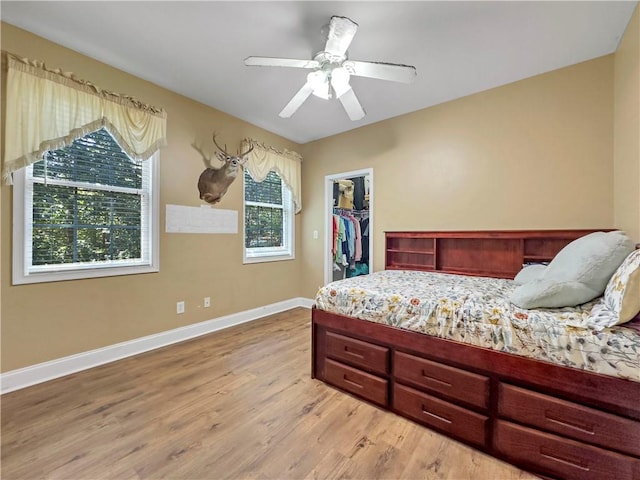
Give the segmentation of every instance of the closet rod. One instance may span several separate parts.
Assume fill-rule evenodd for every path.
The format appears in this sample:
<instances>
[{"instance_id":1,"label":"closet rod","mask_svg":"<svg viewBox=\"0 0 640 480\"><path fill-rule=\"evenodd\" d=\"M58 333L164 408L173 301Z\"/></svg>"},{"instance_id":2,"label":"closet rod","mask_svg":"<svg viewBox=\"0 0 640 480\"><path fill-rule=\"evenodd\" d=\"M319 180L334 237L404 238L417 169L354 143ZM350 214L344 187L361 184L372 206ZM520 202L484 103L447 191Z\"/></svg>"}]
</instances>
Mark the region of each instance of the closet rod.
<instances>
[{"instance_id":1,"label":"closet rod","mask_svg":"<svg viewBox=\"0 0 640 480\"><path fill-rule=\"evenodd\" d=\"M354 210L334 207L333 209L333 213L339 215L343 214L344 215L352 215L356 217L360 216L361 217L368 217L369 215L369 211L367 210Z\"/></svg>"}]
</instances>

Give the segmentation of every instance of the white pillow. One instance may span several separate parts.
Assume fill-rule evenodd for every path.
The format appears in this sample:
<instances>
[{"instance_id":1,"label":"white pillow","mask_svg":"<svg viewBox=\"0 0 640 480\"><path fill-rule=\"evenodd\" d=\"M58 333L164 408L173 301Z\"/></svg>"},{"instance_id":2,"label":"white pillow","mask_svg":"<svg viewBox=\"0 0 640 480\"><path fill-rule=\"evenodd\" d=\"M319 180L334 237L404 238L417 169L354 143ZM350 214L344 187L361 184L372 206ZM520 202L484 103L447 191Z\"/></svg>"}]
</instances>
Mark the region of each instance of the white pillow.
<instances>
[{"instance_id":1,"label":"white pillow","mask_svg":"<svg viewBox=\"0 0 640 480\"><path fill-rule=\"evenodd\" d=\"M600 329L625 323L633 319L640 311L640 250L635 250L622 263L611 278L606 287L603 300L592 309L588 323L590 327Z\"/></svg>"},{"instance_id":2,"label":"white pillow","mask_svg":"<svg viewBox=\"0 0 640 480\"><path fill-rule=\"evenodd\" d=\"M541 277L546 269L546 265L540 264L525 265L520 272L514 277L514 283L517 285L522 285L538 279Z\"/></svg>"},{"instance_id":3,"label":"white pillow","mask_svg":"<svg viewBox=\"0 0 640 480\"><path fill-rule=\"evenodd\" d=\"M623 261L634 249L634 243L623 231L595 232L575 240L564 247L549 264L539 279L522 285L515 289L510 298L511 302L521 308L558 308L583 304L603 294L610 278Z\"/></svg>"}]
</instances>

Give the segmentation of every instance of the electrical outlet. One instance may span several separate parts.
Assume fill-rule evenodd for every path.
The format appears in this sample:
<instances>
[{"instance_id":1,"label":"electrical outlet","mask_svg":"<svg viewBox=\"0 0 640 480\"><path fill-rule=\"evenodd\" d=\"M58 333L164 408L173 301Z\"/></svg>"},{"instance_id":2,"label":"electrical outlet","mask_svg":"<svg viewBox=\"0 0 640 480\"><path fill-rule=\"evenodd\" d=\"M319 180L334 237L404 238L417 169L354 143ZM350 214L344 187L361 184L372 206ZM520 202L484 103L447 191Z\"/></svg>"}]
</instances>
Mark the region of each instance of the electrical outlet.
<instances>
[{"instance_id":1,"label":"electrical outlet","mask_svg":"<svg viewBox=\"0 0 640 480\"><path fill-rule=\"evenodd\" d=\"M178 301L176 305L176 310L177 314L183 314L185 311L185 302L183 301Z\"/></svg>"},{"instance_id":2,"label":"electrical outlet","mask_svg":"<svg viewBox=\"0 0 640 480\"><path fill-rule=\"evenodd\" d=\"M211 301L210 297L205 297L203 303L205 308L207 308L211 306Z\"/></svg>"},{"instance_id":3,"label":"electrical outlet","mask_svg":"<svg viewBox=\"0 0 640 480\"><path fill-rule=\"evenodd\" d=\"M318 230L314 230L313 233L313 239L316 240L319 238L319 234Z\"/></svg>"}]
</instances>

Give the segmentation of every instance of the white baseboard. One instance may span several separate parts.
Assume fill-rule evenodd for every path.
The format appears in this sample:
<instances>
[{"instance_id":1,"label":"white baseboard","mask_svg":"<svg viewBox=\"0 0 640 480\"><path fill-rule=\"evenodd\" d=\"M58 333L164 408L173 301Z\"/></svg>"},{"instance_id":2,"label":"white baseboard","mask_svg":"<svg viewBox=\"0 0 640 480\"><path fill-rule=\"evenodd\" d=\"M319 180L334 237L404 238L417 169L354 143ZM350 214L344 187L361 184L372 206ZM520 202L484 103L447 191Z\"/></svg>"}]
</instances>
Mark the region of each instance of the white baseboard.
<instances>
[{"instance_id":1,"label":"white baseboard","mask_svg":"<svg viewBox=\"0 0 640 480\"><path fill-rule=\"evenodd\" d=\"M306 298L296 298L224 316L120 343L19 369L0 374L0 394L6 393L74 373L159 348L180 342L223 329L262 318L266 316L299 307L311 308L314 300Z\"/></svg>"},{"instance_id":2,"label":"white baseboard","mask_svg":"<svg viewBox=\"0 0 640 480\"><path fill-rule=\"evenodd\" d=\"M313 299L307 298L299 297L296 299L294 299L300 303L297 306L311 309L314 304L315 303Z\"/></svg>"}]
</instances>

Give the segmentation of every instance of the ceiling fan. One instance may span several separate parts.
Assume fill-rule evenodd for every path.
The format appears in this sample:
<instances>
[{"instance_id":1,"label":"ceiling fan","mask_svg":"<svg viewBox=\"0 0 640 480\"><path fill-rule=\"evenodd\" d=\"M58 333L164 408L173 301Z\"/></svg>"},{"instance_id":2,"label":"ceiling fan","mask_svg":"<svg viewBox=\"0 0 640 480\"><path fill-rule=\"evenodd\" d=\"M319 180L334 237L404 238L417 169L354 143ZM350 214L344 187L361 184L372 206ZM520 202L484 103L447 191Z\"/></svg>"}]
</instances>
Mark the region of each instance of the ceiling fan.
<instances>
[{"instance_id":1,"label":"ceiling fan","mask_svg":"<svg viewBox=\"0 0 640 480\"><path fill-rule=\"evenodd\" d=\"M324 99L338 98L352 121L360 120L365 116L365 112L349 83L351 75L407 83L411 83L417 75L415 67L406 65L377 62L369 62L348 60L347 50L355 35L358 25L347 17L331 16L325 48L309 60L249 56L244 61L246 66L271 66L300 68L312 70L307 76L307 81L278 115L284 118L291 117L311 94Z\"/></svg>"}]
</instances>

